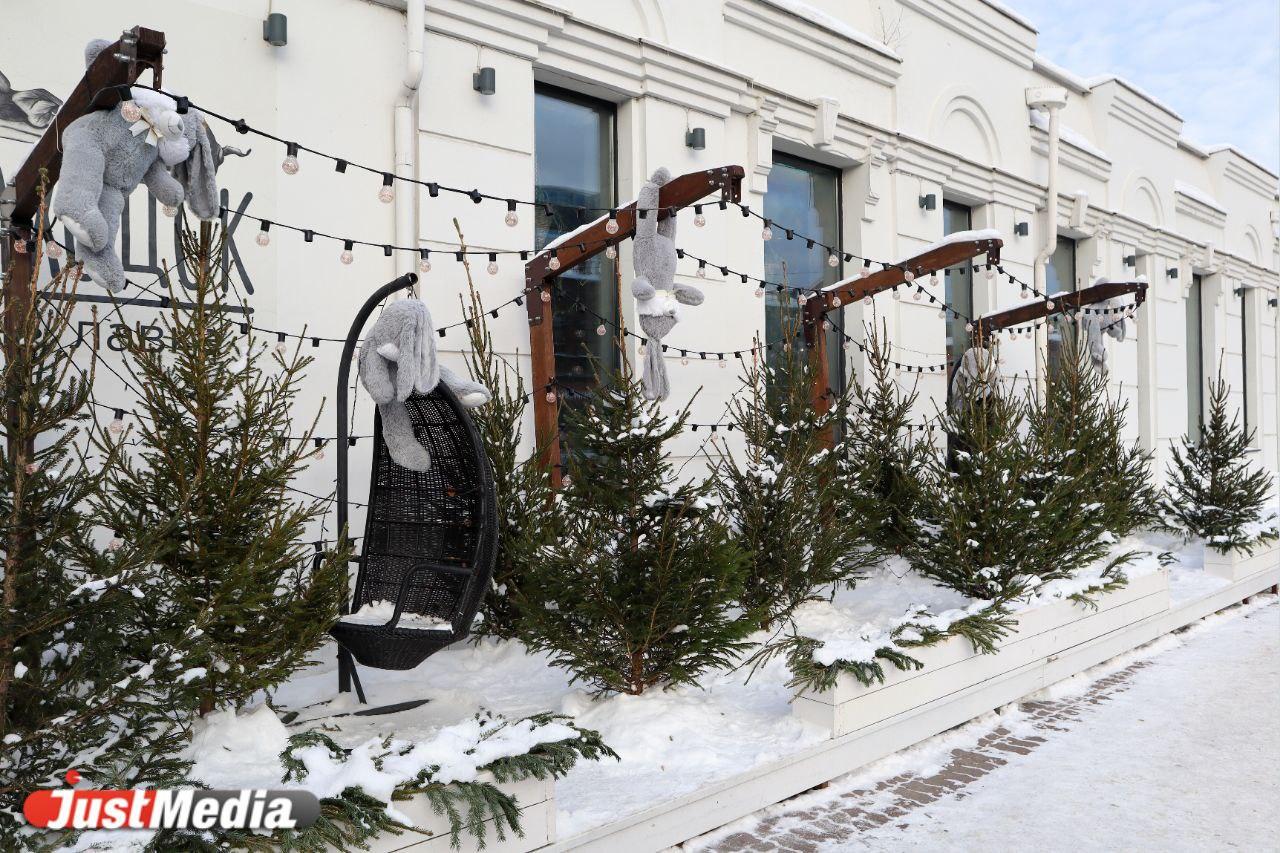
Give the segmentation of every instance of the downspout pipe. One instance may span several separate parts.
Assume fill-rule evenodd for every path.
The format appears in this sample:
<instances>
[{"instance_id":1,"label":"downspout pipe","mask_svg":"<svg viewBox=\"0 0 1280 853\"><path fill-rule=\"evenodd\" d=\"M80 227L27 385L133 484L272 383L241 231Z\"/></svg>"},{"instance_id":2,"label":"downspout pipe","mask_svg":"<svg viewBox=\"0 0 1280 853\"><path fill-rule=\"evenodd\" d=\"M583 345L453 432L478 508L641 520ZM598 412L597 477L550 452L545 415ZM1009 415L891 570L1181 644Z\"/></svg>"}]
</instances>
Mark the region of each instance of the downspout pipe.
<instances>
[{"instance_id":1,"label":"downspout pipe","mask_svg":"<svg viewBox=\"0 0 1280 853\"><path fill-rule=\"evenodd\" d=\"M397 177L412 180L416 179L417 135L416 108L424 71L425 55L425 22L426 0L407 0L406 13L406 53L405 68L394 107L394 169ZM419 202L419 188L417 184L402 180L397 182L395 197L395 245L416 246L419 240L417 221ZM395 255L395 274L400 277L415 270L413 255L398 251Z\"/></svg>"},{"instance_id":2,"label":"downspout pipe","mask_svg":"<svg viewBox=\"0 0 1280 853\"><path fill-rule=\"evenodd\" d=\"M1060 142L1060 113L1067 103L1067 91L1059 87L1035 87L1026 89L1026 102L1028 107L1048 112L1048 129L1046 211L1043 243L1033 262L1033 284L1039 292L1046 293L1047 281L1047 264L1056 249L1057 239L1057 217L1059 148ZM1045 379L1043 359L1047 351L1047 326L1041 326L1036 334L1037 368L1037 392L1043 392Z\"/></svg>"}]
</instances>

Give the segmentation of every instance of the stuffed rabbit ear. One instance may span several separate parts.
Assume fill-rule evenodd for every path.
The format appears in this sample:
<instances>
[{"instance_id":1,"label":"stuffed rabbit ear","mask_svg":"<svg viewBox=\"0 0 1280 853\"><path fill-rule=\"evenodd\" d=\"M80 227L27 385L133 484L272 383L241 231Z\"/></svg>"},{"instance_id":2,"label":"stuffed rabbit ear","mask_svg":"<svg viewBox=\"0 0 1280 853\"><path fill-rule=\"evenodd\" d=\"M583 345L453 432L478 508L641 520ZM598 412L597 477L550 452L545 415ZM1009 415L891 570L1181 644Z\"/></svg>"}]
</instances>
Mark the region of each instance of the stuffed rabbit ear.
<instances>
[{"instance_id":1,"label":"stuffed rabbit ear","mask_svg":"<svg viewBox=\"0 0 1280 853\"><path fill-rule=\"evenodd\" d=\"M393 373L396 363L387 359L379 353L379 347L375 341L369 341L362 346L358 358L358 374L362 383L375 403L388 403L394 400L396 395L396 382Z\"/></svg>"},{"instance_id":2,"label":"stuffed rabbit ear","mask_svg":"<svg viewBox=\"0 0 1280 853\"><path fill-rule=\"evenodd\" d=\"M400 357L397 362L396 398L401 401L407 400L419 383L422 367L421 350L423 346L421 339L421 322L417 312L405 311L402 316L402 320L399 330L398 348Z\"/></svg>"},{"instance_id":3,"label":"stuffed rabbit ear","mask_svg":"<svg viewBox=\"0 0 1280 853\"><path fill-rule=\"evenodd\" d=\"M646 182L640 189L637 195L636 205L637 215L635 229L635 239L654 236L658 229L658 220L657 209L659 205L659 186L651 182Z\"/></svg>"},{"instance_id":4,"label":"stuffed rabbit ear","mask_svg":"<svg viewBox=\"0 0 1280 853\"><path fill-rule=\"evenodd\" d=\"M184 124L184 133L190 144L190 151L186 159L173 168L174 177L183 184L187 206L200 220L209 221L217 218L220 212L220 200L216 177L216 154L219 149L202 116L193 111L187 115Z\"/></svg>"},{"instance_id":5,"label":"stuffed rabbit ear","mask_svg":"<svg viewBox=\"0 0 1280 853\"><path fill-rule=\"evenodd\" d=\"M427 394L435 389L441 378L441 370L437 353L436 334L430 313L425 303L420 300L415 300L420 309L415 314L418 324L417 375L414 387L418 393Z\"/></svg>"}]
</instances>

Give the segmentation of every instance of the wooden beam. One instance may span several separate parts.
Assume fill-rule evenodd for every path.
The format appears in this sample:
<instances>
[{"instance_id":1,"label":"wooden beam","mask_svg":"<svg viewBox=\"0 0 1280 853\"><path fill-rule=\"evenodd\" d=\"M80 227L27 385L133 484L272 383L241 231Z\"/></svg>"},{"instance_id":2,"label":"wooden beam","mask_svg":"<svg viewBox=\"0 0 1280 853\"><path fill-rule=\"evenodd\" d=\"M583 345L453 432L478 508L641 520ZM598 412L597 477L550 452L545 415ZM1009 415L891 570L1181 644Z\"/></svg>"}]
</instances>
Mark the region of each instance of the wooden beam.
<instances>
[{"instance_id":1,"label":"wooden beam","mask_svg":"<svg viewBox=\"0 0 1280 853\"><path fill-rule=\"evenodd\" d=\"M29 228L38 204L38 191L42 169L46 171L50 190L59 177L62 155L59 137L68 125L80 117L95 110L113 107L121 101L120 93L109 87L133 84L146 68L153 70L155 87L161 86L165 33L138 26L124 33L121 38L100 53L60 108L53 122L33 148L15 177L16 199L11 216L12 224L20 228Z\"/></svg>"},{"instance_id":2,"label":"wooden beam","mask_svg":"<svg viewBox=\"0 0 1280 853\"><path fill-rule=\"evenodd\" d=\"M554 331L554 285L556 278L596 255L634 235L637 213L634 202L618 209L614 218L619 228L611 235L606 228L608 216L601 217L596 222L550 249L543 249L525 264L526 299L530 330L535 439L543 465L550 471L553 485L558 489L561 482L559 430L560 395L556 387ZM658 214L660 220L718 191L723 202L739 202L741 197L741 183L745 173L741 166L732 165L679 175L660 188ZM550 268L553 257L558 267Z\"/></svg>"},{"instance_id":3,"label":"wooden beam","mask_svg":"<svg viewBox=\"0 0 1280 853\"><path fill-rule=\"evenodd\" d=\"M804 333L810 357L815 360L811 366L811 403L818 414L825 414L831 407L830 384L825 336L821 325L829 311L906 283L907 271L916 279L971 260L980 255L986 254L985 264L994 265L999 263L1002 239L992 238L947 243L879 271L847 279L811 295L805 305Z\"/></svg>"},{"instance_id":4,"label":"wooden beam","mask_svg":"<svg viewBox=\"0 0 1280 853\"><path fill-rule=\"evenodd\" d=\"M1129 282L1104 282L1078 291L1055 294L1048 300L1038 299L1008 310L988 315L978 319L975 325L974 338L982 338L1001 330L1026 324L1052 315L1074 310L1119 296L1135 294L1135 305L1141 304L1145 299L1148 286L1147 282L1133 281ZM1047 307L1050 300L1053 304L1053 308Z\"/></svg>"}]
</instances>

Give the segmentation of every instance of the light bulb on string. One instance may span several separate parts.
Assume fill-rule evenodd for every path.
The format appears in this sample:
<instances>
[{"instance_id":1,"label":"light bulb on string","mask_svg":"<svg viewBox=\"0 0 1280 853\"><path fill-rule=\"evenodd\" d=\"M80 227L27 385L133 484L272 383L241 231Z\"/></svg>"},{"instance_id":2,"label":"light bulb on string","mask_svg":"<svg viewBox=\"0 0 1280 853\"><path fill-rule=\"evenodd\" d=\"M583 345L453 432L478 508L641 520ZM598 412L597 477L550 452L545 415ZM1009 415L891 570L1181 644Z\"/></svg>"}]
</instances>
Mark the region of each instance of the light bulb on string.
<instances>
[{"instance_id":1,"label":"light bulb on string","mask_svg":"<svg viewBox=\"0 0 1280 853\"><path fill-rule=\"evenodd\" d=\"M262 221L260 225L260 229L255 238L256 244L261 247L267 247L270 243L270 238L269 231L270 223L266 221Z\"/></svg>"},{"instance_id":2,"label":"light bulb on string","mask_svg":"<svg viewBox=\"0 0 1280 853\"><path fill-rule=\"evenodd\" d=\"M1051 311L1055 309L1055 303L1051 300L1047 300L1045 304L1046 308Z\"/></svg>"},{"instance_id":3,"label":"light bulb on string","mask_svg":"<svg viewBox=\"0 0 1280 853\"><path fill-rule=\"evenodd\" d=\"M932 286L937 286L938 280L936 272L930 274L928 285Z\"/></svg>"},{"instance_id":4,"label":"light bulb on string","mask_svg":"<svg viewBox=\"0 0 1280 853\"><path fill-rule=\"evenodd\" d=\"M285 355L286 351L285 332L277 332L277 342L274 349L275 349L276 354L282 357Z\"/></svg>"},{"instance_id":5,"label":"light bulb on string","mask_svg":"<svg viewBox=\"0 0 1280 853\"><path fill-rule=\"evenodd\" d=\"M704 261L699 261L698 265L695 272L696 277L702 279L706 279L706 265Z\"/></svg>"},{"instance_id":6,"label":"light bulb on string","mask_svg":"<svg viewBox=\"0 0 1280 853\"><path fill-rule=\"evenodd\" d=\"M939 310L938 315L939 319L946 319L946 312L945 308Z\"/></svg>"},{"instance_id":7,"label":"light bulb on string","mask_svg":"<svg viewBox=\"0 0 1280 853\"><path fill-rule=\"evenodd\" d=\"M515 200L507 200L507 211L504 218L505 224L510 227L514 227L518 225L519 221Z\"/></svg>"},{"instance_id":8,"label":"light bulb on string","mask_svg":"<svg viewBox=\"0 0 1280 853\"><path fill-rule=\"evenodd\" d=\"M892 296L895 301L901 301L901 294L896 286L892 288Z\"/></svg>"},{"instance_id":9,"label":"light bulb on string","mask_svg":"<svg viewBox=\"0 0 1280 853\"><path fill-rule=\"evenodd\" d=\"M871 305L873 301L871 293L865 293L863 299L864 305Z\"/></svg>"},{"instance_id":10,"label":"light bulb on string","mask_svg":"<svg viewBox=\"0 0 1280 853\"><path fill-rule=\"evenodd\" d=\"M597 326L595 331L598 336L605 336L607 333L607 327L602 323Z\"/></svg>"},{"instance_id":11,"label":"light bulb on string","mask_svg":"<svg viewBox=\"0 0 1280 853\"><path fill-rule=\"evenodd\" d=\"M1030 295L1029 290L1024 286L1020 291L1020 298L1024 299L1028 299Z\"/></svg>"},{"instance_id":12,"label":"light bulb on string","mask_svg":"<svg viewBox=\"0 0 1280 853\"><path fill-rule=\"evenodd\" d=\"M345 265L350 265L353 261L353 241L348 240L344 242L344 248L339 257L341 263Z\"/></svg>"},{"instance_id":13,"label":"light bulb on string","mask_svg":"<svg viewBox=\"0 0 1280 853\"><path fill-rule=\"evenodd\" d=\"M695 213L693 220L695 227L705 227L706 221L704 214L703 214L701 205L695 205L694 209Z\"/></svg>"},{"instance_id":14,"label":"light bulb on string","mask_svg":"<svg viewBox=\"0 0 1280 853\"><path fill-rule=\"evenodd\" d=\"M124 411L116 408L113 419L108 426L108 432L112 435L117 437L123 433L125 428L124 419Z\"/></svg>"},{"instance_id":15,"label":"light bulb on string","mask_svg":"<svg viewBox=\"0 0 1280 853\"><path fill-rule=\"evenodd\" d=\"M106 544L106 550L113 553L123 547L123 541L118 535L114 535Z\"/></svg>"},{"instance_id":16,"label":"light bulb on string","mask_svg":"<svg viewBox=\"0 0 1280 853\"><path fill-rule=\"evenodd\" d=\"M842 305L842 299L838 296L832 296L831 303L832 307L837 308Z\"/></svg>"},{"instance_id":17,"label":"light bulb on string","mask_svg":"<svg viewBox=\"0 0 1280 853\"><path fill-rule=\"evenodd\" d=\"M915 275L910 269L906 269L903 273L903 277L904 281L909 283L915 280Z\"/></svg>"},{"instance_id":18,"label":"light bulb on string","mask_svg":"<svg viewBox=\"0 0 1280 853\"><path fill-rule=\"evenodd\" d=\"M985 271L985 277L988 281L994 279L995 272L991 265L988 265Z\"/></svg>"},{"instance_id":19,"label":"light bulb on string","mask_svg":"<svg viewBox=\"0 0 1280 853\"><path fill-rule=\"evenodd\" d=\"M773 236L772 228L770 223L767 220L761 232L761 239L766 242L772 240Z\"/></svg>"},{"instance_id":20,"label":"light bulb on string","mask_svg":"<svg viewBox=\"0 0 1280 853\"><path fill-rule=\"evenodd\" d=\"M548 264L548 268L555 271L560 269L561 264L557 254L553 251Z\"/></svg>"},{"instance_id":21,"label":"light bulb on string","mask_svg":"<svg viewBox=\"0 0 1280 853\"><path fill-rule=\"evenodd\" d=\"M378 198L381 203L390 203L394 200L395 194L393 186L394 176L388 172L384 172L383 175L382 185L378 192Z\"/></svg>"},{"instance_id":22,"label":"light bulb on string","mask_svg":"<svg viewBox=\"0 0 1280 853\"><path fill-rule=\"evenodd\" d=\"M833 327L830 320L824 320L822 324L824 331L831 331Z\"/></svg>"},{"instance_id":23,"label":"light bulb on string","mask_svg":"<svg viewBox=\"0 0 1280 853\"><path fill-rule=\"evenodd\" d=\"M616 210L610 210L609 217L605 224L605 231L611 235L616 234L619 230L619 224L616 218Z\"/></svg>"},{"instance_id":24,"label":"light bulb on string","mask_svg":"<svg viewBox=\"0 0 1280 853\"><path fill-rule=\"evenodd\" d=\"M839 258L837 254L833 253L829 253L827 260L827 265L832 268L838 267L839 263Z\"/></svg>"},{"instance_id":25,"label":"light bulb on string","mask_svg":"<svg viewBox=\"0 0 1280 853\"><path fill-rule=\"evenodd\" d=\"M807 304L809 296L806 292L801 292L797 299L799 305L803 306Z\"/></svg>"},{"instance_id":26,"label":"light bulb on string","mask_svg":"<svg viewBox=\"0 0 1280 853\"><path fill-rule=\"evenodd\" d=\"M299 147L297 143L287 143L286 146L287 153L281 164L281 168L284 173L288 175L295 175L299 170L299 164L298 157Z\"/></svg>"},{"instance_id":27,"label":"light bulb on string","mask_svg":"<svg viewBox=\"0 0 1280 853\"><path fill-rule=\"evenodd\" d=\"M325 458L325 440L321 438L314 439L316 449L312 457L318 461L323 461Z\"/></svg>"},{"instance_id":28,"label":"light bulb on string","mask_svg":"<svg viewBox=\"0 0 1280 853\"><path fill-rule=\"evenodd\" d=\"M972 322L967 322L965 328L966 332L972 333L974 331L974 327Z\"/></svg>"},{"instance_id":29,"label":"light bulb on string","mask_svg":"<svg viewBox=\"0 0 1280 853\"><path fill-rule=\"evenodd\" d=\"M755 288L754 294L756 298L761 298L764 296L765 290L763 286Z\"/></svg>"},{"instance_id":30,"label":"light bulb on string","mask_svg":"<svg viewBox=\"0 0 1280 853\"><path fill-rule=\"evenodd\" d=\"M689 359L687 355L682 355L680 362L682 366L687 366L689 363Z\"/></svg>"},{"instance_id":31,"label":"light bulb on string","mask_svg":"<svg viewBox=\"0 0 1280 853\"><path fill-rule=\"evenodd\" d=\"M557 399L556 391L552 390L548 390L545 395L546 402L551 403L555 403Z\"/></svg>"},{"instance_id":32,"label":"light bulb on string","mask_svg":"<svg viewBox=\"0 0 1280 853\"><path fill-rule=\"evenodd\" d=\"M420 249L420 259L418 265L419 270L424 274L430 272L432 265L430 259L430 253L428 249Z\"/></svg>"},{"instance_id":33,"label":"light bulb on string","mask_svg":"<svg viewBox=\"0 0 1280 853\"><path fill-rule=\"evenodd\" d=\"M919 302L922 298L922 293L920 289L916 288L912 294L912 300Z\"/></svg>"},{"instance_id":34,"label":"light bulb on string","mask_svg":"<svg viewBox=\"0 0 1280 853\"><path fill-rule=\"evenodd\" d=\"M551 303L551 295L549 289L543 289L540 294L540 298L543 303Z\"/></svg>"},{"instance_id":35,"label":"light bulb on string","mask_svg":"<svg viewBox=\"0 0 1280 853\"><path fill-rule=\"evenodd\" d=\"M64 253L62 246L54 240L50 239L45 242L45 254L52 259L60 259Z\"/></svg>"},{"instance_id":36,"label":"light bulb on string","mask_svg":"<svg viewBox=\"0 0 1280 853\"><path fill-rule=\"evenodd\" d=\"M136 103L131 99L121 102L121 115L123 119L131 124L138 121L142 116L141 110Z\"/></svg>"},{"instance_id":37,"label":"light bulb on string","mask_svg":"<svg viewBox=\"0 0 1280 853\"><path fill-rule=\"evenodd\" d=\"M497 275L499 271L499 266L498 266L496 253L490 253L488 256L488 262L485 270L491 275Z\"/></svg>"},{"instance_id":38,"label":"light bulb on string","mask_svg":"<svg viewBox=\"0 0 1280 853\"><path fill-rule=\"evenodd\" d=\"M617 248L611 244L606 247L604 254L608 259L612 260L617 258Z\"/></svg>"}]
</instances>

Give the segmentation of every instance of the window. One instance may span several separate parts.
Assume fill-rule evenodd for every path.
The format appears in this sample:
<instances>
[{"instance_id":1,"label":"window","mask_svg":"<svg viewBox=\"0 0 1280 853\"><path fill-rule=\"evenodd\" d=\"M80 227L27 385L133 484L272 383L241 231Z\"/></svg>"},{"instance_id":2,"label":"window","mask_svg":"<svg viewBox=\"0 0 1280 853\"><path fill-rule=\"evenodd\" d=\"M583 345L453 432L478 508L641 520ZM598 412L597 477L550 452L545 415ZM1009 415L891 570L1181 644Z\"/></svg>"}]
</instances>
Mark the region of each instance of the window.
<instances>
[{"instance_id":1,"label":"window","mask_svg":"<svg viewBox=\"0 0 1280 853\"><path fill-rule=\"evenodd\" d=\"M954 364L958 362L968 345L969 335L965 328L967 322L964 316L972 316L974 312L972 264L967 263L951 268L945 276L945 302L962 316L947 313L946 333L946 350L949 363ZM943 220L944 236L972 229L972 209L955 202L944 200L943 209Z\"/></svg>"},{"instance_id":2,"label":"window","mask_svg":"<svg viewBox=\"0 0 1280 853\"><path fill-rule=\"evenodd\" d=\"M599 216L597 209L615 205L616 168L614 108L611 104L550 87L538 86L535 91L535 200L550 205L550 213L543 205L536 208L535 239L537 248ZM619 312L617 264L602 253L557 277L554 295L554 329L556 381L568 387L582 389L594 384L593 358L605 373L619 368L620 358L613 335L596 335L601 317L615 323Z\"/></svg>"},{"instance_id":3,"label":"window","mask_svg":"<svg viewBox=\"0 0 1280 853\"><path fill-rule=\"evenodd\" d=\"M1055 250L1046 266L1046 294L1051 295L1064 292L1072 292L1076 291L1076 241L1070 237L1058 236ZM1052 382L1056 374L1063 347L1063 332L1069 322L1062 313L1054 316L1046 323L1048 380Z\"/></svg>"},{"instance_id":4,"label":"window","mask_svg":"<svg viewBox=\"0 0 1280 853\"><path fill-rule=\"evenodd\" d=\"M802 238L787 240L783 228L788 228L839 249L841 245L841 220L840 171L775 152L764 203L764 216L780 226L774 229L775 237L764 244L765 280L785 283L794 287L817 288L837 282L841 277L841 265L829 266L827 251L816 245L811 249ZM794 312L798 306L790 294L766 289L766 342L780 341L784 334L784 309ZM832 387L839 392L844 386L844 362L841 345L842 311L838 310L827 315L834 327L827 335L828 370ZM766 355L773 363L781 357L771 349ZM800 338L804 331L796 324L795 335Z\"/></svg>"},{"instance_id":5,"label":"window","mask_svg":"<svg viewBox=\"0 0 1280 853\"><path fill-rule=\"evenodd\" d=\"M1199 442L1203 408L1204 368L1203 359L1203 337L1202 276L1194 273L1185 306L1186 329L1185 333L1187 369L1187 435L1194 442Z\"/></svg>"}]
</instances>

